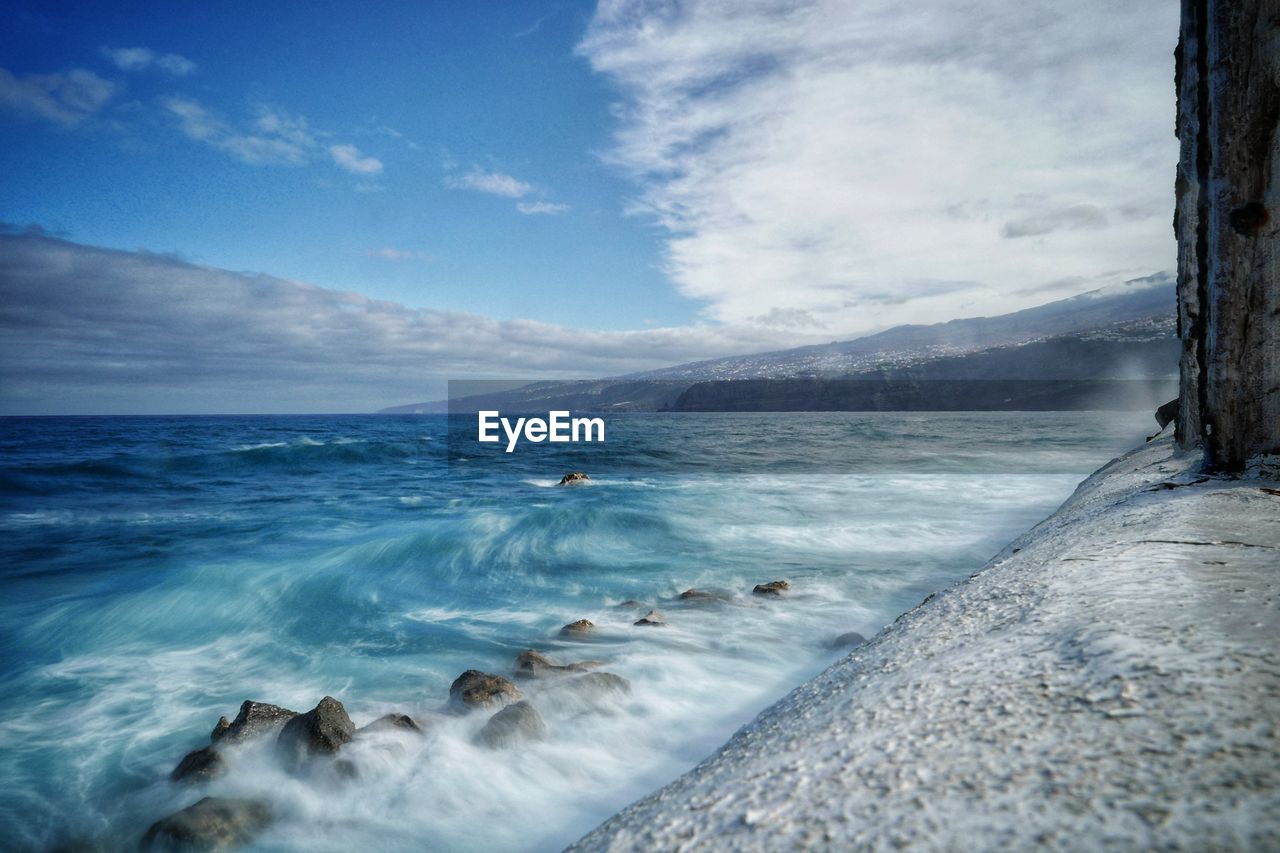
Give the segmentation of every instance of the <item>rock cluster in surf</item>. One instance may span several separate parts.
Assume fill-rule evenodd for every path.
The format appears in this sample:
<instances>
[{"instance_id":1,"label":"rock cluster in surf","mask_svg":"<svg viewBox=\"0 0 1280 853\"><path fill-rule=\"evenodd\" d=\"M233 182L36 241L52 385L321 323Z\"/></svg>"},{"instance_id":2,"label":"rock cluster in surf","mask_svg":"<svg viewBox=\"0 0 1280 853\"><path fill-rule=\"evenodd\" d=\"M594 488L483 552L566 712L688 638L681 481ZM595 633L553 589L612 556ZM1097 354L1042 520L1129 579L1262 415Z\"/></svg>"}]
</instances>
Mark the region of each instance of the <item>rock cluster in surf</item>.
<instances>
[{"instance_id":1,"label":"rock cluster in surf","mask_svg":"<svg viewBox=\"0 0 1280 853\"><path fill-rule=\"evenodd\" d=\"M385 734L425 737L431 733L431 724L403 713L387 713L359 728L354 724L341 701L326 695L313 709L302 713L271 704L246 699L233 721L221 716L210 734L210 743L186 754L169 776L173 782L196 786L218 779L234 769L231 748L257 741L266 741L278 766L297 777L323 779L341 784L360 775L354 762L341 756L344 748L363 738ZM488 720L470 739L476 746L495 750L515 748L545 739L551 730L542 714L516 682L498 674L471 669L455 678L440 713L459 717L488 712ZM275 819L270 804L264 800L208 797L153 823L141 840L143 849L212 849L247 845ZM532 647L517 654L511 675L541 696L545 690L554 699L552 707L571 708L573 712L596 711L632 693L631 683L619 675L601 670L605 663L595 660L559 662ZM679 610L740 601L732 592L690 588L669 601ZM648 604L630 599L614 608L645 613L632 624L645 628L668 625L667 618ZM597 627L585 618L566 624L557 632L563 640L586 640L596 635ZM756 584L753 595L779 597L791 589L787 580ZM848 647L865 641L860 634L850 633L837 638L832 647Z\"/></svg>"}]
</instances>

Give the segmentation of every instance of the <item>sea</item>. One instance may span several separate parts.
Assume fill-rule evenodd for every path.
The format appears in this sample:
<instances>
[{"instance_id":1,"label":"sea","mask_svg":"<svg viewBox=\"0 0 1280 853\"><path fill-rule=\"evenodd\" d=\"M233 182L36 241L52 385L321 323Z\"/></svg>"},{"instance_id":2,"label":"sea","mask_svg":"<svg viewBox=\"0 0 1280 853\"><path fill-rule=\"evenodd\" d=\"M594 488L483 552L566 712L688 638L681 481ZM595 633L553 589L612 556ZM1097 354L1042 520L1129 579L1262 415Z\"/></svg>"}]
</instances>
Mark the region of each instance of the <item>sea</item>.
<instances>
[{"instance_id":1,"label":"sea","mask_svg":"<svg viewBox=\"0 0 1280 853\"><path fill-rule=\"evenodd\" d=\"M1148 412L988 413L611 414L603 444L522 445L513 452L467 442L475 420L458 415L9 418L0 420L0 843L3 850L132 849L151 823L208 795L265 800L275 818L250 848L277 851L382 850L558 850L625 805L693 767L765 707L848 652L831 644L847 631L870 638L929 594L961 580L1066 500L1081 479L1155 430ZM208 745L214 724L250 699L306 712L326 695L341 701L357 727L388 713L410 714L425 733L393 729L362 735L341 749L344 773L319 760L300 773L280 765L271 735L225 749L227 773L203 784L174 783L168 776L186 752ZM544 736L494 750L476 739L492 712L452 713L447 701L453 680L469 669L512 677L516 656L536 648L559 664L589 661L629 682L630 691L579 691L571 677L516 681L546 723ZM585 636L561 637L560 627L584 618L596 627ZM754 586L788 580L785 596L757 596ZM557 485L568 470L590 475L583 485ZM634 625L652 608L666 624ZM690 587L713 593L710 598L680 599Z\"/></svg>"}]
</instances>

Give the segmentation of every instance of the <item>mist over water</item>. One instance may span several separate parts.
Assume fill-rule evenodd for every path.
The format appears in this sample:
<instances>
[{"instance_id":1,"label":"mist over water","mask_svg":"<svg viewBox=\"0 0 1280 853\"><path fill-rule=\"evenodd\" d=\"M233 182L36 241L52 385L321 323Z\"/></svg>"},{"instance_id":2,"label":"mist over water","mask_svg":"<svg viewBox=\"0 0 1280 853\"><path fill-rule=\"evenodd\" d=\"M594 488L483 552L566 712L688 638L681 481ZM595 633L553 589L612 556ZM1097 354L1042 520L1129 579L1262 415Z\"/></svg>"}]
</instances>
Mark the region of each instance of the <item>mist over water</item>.
<instances>
[{"instance_id":1,"label":"mist over water","mask_svg":"<svg viewBox=\"0 0 1280 853\"><path fill-rule=\"evenodd\" d=\"M1149 414L1079 413L643 415L610 418L604 446L548 446L447 459L445 417L78 418L0 420L0 644L0 814L7 847L38 849L74 840L131 848L150 823L209 794L268 798L278 819L257 843L264 850L547 850L568 843L617 809L695 764L762 708L837 658L828 641L847 630L871 636L930 592L962 578L1063 501L1083 476L1141 440ZM279 768L265 739L231 748L229 773L203 787L169 783L168 774L187 751L206 745L214 722L251 698L306 712L325 694L341 699L358 727L394 710L429 723L427 736L382 731L343 747L359 773L355 781L322 771L300 779ZM547 740L499 751L471 742L490 714L441 715L451 680L471 668L510 676L515 656L535 647L562 663L591 659L632 682L630 696L577 697L551 681L519 683L550 726ZM630 598L654 606L668 617L664 628L635 627L643 611L615 606ZM598 626L589 643L558 638L559 626L585 617ZM750 595L754 584L786 578L794 591L779 601ZM689 586L722 592L726 600L701 606L673 600ZM555 487L567 470L587 470L590 486Z\"/></svg>"}]
</instances>

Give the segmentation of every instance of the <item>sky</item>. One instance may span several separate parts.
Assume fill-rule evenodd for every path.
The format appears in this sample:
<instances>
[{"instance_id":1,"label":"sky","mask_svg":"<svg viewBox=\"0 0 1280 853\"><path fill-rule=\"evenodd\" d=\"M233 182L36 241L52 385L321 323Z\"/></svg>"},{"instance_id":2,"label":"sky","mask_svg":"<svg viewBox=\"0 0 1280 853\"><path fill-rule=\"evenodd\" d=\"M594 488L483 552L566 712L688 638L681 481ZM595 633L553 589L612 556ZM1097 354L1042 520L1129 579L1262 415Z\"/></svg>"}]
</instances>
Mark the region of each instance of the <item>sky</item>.
<instances>
[{"instance_id":1,"label":"sky","mask_svg":"<svg viewBox=\"0 0 1280 853\"><path fill-rule=\"evenodd\" d=\"M442 396L445 379L614 375L698 359L844 339L896 325L1000 314L1174 267L1172 65L1178 10L1172 2L788 0L539 2L118 4L0 1L0 413L359 411Z\"/></svg>"}]
</instances>

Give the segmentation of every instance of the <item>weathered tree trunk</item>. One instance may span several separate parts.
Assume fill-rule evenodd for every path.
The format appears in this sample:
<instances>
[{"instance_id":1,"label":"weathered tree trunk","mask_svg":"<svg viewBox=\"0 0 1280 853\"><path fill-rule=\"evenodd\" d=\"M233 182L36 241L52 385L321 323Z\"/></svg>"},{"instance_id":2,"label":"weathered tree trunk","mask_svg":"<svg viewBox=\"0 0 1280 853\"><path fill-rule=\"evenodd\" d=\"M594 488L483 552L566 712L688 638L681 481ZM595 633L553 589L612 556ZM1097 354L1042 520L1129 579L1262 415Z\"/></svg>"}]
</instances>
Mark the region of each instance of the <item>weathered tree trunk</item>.
<instances>
[{"instance_id":1,"label":"weathered tree trunk","mask_svg":"<svg viewBox=\"0 0 1280 853\"><path fill-rule=\"evenodd\" d=\"M1177 203L1174 224L1179 246L1178 267L1179 327L1183 345L1178 440L1186 447L1203 444L1208 468L1239 471L1253 454L1280 452L1280 103L1280 0L1182 0L1182 29L1177 54L1177 133L1182 147L1176 182Z\"/></svg>"}]
</instances>

